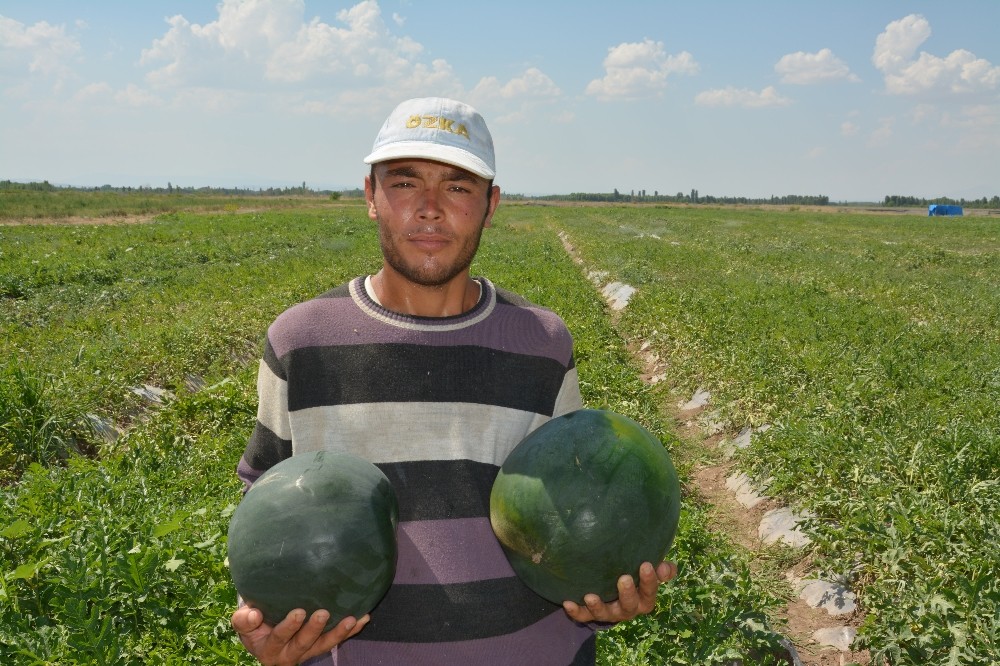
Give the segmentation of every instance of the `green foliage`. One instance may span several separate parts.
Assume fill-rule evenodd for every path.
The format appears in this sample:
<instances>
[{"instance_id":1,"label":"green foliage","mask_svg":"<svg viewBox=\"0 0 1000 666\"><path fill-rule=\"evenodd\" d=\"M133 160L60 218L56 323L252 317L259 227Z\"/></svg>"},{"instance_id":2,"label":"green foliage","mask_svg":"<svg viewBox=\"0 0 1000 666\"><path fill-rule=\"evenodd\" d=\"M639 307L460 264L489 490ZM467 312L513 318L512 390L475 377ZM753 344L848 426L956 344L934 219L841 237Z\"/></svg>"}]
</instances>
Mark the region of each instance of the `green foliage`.
<instances>
[{"instance_id":1,"label":"green foliage","mask_svg":"<svg viewBox=\"0 0 1000 666\"><path fill-rule=\"evenodd\" d=\"M680 565L679 578L663 588L656 612L599 634L599 664L727 664L742 657L755 664L781 664L773 654L780 654L779 635L771 628L766 615L782 602L771 587L753 581L748 562L736 555L732 546L711 531L706 511L689 497L682 498L681 523L669 557ZM573 334L581 388L586 406L607 408L640 422L674 451L680 444L671 434L659 404L661 397L641 381L635 361L612 324L600 296L565 251L549 220L527 219L527 208L502 208L485 238L474 271L490 276L495 282L561 314Z\"/></svg>"},{"instance_id":2,"label":"green foliage","mask_svg":"<svg viewBox=\"0 0 1000 666\"><path fill-rule=\"evenodd\" d=\"M0 222L8 220L47 220L79 217L86 218L112 218L147 217L174 212L197 211L221 211L302 208L312 205L318 207L337 199L299 187L262 190L205 188L180 188L168 184L168 188L140 188L104 186L100 188L64 188L52 186L49 182L20 184L0 180Z\"/></svg>"},{"instance_id":3,"label":"green foliage","mask_svg":"<svg viewBox=\"0 0 1000 666\"><path fill-rule=\"evenodd\" d=\"M0 664L252 663L228 626L236 598L224 561L226 525L241 491L234 469L254 422L256 360L266 325L285 307L379 266L375 229L359 207L245 214L169 214L148 225L0 227L0 275L9 276L7 293L0 298L1 355L31 360L31 377L59 377L49 390L53 413L95 413L130 427L96 459L70 455L63 466L30 465L18 483L4 488L0 500ZM712 531L704 509L689 498L683 505L680 530L671 555L681 566L681 576L665 588L657 613L600 635L601 663L725 663L730 658L763 659L777 639L765 616L779 600L751 577L748 563ZM634 362L612 324L598 294L565 253L548 219L521 220L522 209L511 207L488 232L473 271L562 314L574 332L582 387L589 406L605 406L641 422L671 448L677 445L661 415L658 396L639 380ZM171 389L175 397L154 410L130 391L144 382ZM210 387L191 393L186 378L201 376Z\"/></svg>"},{"instance_id":4,"label":"green foliage","mask_svg":"<svg viewBox=\"0 0 1000 666\"><path fill-rule=\"evenodd\" d=\"M266 325L288 304L316 294L371 265L377 246L373 227L358 207L342 207L326 211L212 215L170 214L151 224L84 226L0 226L0 352L4 358L29 358L35 374L63 377L59 399L73 401L83 413L105 414L115 421L127 423L143 404L129 389L148 383L172 390L181 389L189 376L223 377L257 356Z\"/></svg>"},{"instance_id":5,"label":"green foliage","mask_svg":"<svg viewBox=\"0 0 1000 666\"><path fill-rule=\"evenodd\" d=\"M7 363L0 366L0 485L13 481L33 462L51 464L65 460L71 454L88 446L92 433L84 416L58 404L54 395L60 391L59 381L53 376L37 376L21 365Z\"/></svg>"},{"instance_id":6,"label":"green foliage","mask_svg":"<svg viewBox=\"0 0 1000 666\"><path fill-rule=\"evenodd\" d=\"M67 466L48 469L34 463L15 488L3 495L0 516L0 662L7 664L76 664L176 663L182 654L208 655L216 663L239 663L243 650L233 639L228 620L235 598L225 563L225 536L228 518L239 498L239 485L232 472L232 461L239 456L256 410L252 372L237 379L179 400L124 437L117 451L108 453L101 461L72 456Z\"/></svg>"},{"instance_id":7,"label":"green foliage","mask_svg":"<svg viewBox=\"0 0 1000 666\"><path fill-rule=\"evenodd\" d=\"M679 395L690 395L697 386L710 387L714 402L734 432L746 425L772 424L739 459L757 479L771 479L770 489L815 513L810 528L821 572L852 581L869 616L860 636L877 663L912 664L940 663L971 664L999 662L996 631L1000 608L997 579L1000 454L1000 265L996 222L982 217L943 221L918 217L714 210L668 210L607 208L558 219L590 266L638 288L619 324L628 339L646 341L667 365L668 383Z\"/></svg>"}]
</instances>

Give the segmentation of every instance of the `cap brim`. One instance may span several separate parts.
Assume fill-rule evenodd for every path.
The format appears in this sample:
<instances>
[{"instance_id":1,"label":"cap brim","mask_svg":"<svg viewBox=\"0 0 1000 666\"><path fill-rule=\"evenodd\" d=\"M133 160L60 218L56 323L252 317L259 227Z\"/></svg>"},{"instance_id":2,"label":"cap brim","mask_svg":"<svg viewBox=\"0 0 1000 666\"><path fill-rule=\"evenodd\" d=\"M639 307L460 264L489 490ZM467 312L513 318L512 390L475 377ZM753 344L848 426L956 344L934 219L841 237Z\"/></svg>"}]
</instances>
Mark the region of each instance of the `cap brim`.
<instances>
[{"instance_id":1,"label":"cap brim","mask_svg":"<svg viewBox=\"0 0 1000 666\"><path fill-rule=\"evenodd\" d=\"M364 159L364 163L370 164L399 159L427 159L455 166L473 173L488 180L494 179L496 173L482 160L461 148L421 141L400 141L383 146L375 150Z\"/></svg>"}]
</instances>

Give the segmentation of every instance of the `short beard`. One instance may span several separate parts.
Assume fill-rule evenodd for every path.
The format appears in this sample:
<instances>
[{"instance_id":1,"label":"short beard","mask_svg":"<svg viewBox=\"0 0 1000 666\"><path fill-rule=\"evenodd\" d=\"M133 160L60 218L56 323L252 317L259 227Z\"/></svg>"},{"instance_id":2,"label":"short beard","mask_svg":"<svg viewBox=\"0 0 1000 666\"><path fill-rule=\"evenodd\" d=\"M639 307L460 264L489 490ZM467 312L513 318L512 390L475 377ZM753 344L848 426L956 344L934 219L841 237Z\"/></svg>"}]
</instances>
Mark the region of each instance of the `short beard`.
<instances>
[{"instance_id":1,"label":"short beard","mask_svg":"<svg viewBox=\"0 0 1000 666\"><path fill-rule=\"evenodd\" d=\"M485 220L485 216L475 235L467 239L460 253L452 264L444 266L435 264L431 265L413 265L406 263L402 256L397 250L394 239L385 232L385 227L379 218L379 238L383 256L386 262L394 271L413 283L426 287L442 287L458 276L469 269L478 249L483 231Z\"/></svg>"}]
</instances>

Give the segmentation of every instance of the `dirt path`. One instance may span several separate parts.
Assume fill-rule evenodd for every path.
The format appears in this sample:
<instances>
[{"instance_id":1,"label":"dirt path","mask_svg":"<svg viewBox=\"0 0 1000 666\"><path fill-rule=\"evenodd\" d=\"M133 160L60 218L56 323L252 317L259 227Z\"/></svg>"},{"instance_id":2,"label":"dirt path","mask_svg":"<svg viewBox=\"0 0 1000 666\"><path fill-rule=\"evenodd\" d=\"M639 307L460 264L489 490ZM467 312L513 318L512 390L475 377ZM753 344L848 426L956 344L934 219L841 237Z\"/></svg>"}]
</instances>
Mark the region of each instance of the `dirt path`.
<instances>
[{"instance_id":1,"label":"dirt path","mask_svg":"<svg viewBox=\"0 0 1000 666\"><path fill-rule=\"evenodd\" d=\"M862 619L860 611L848 617L831 617L825 609L811 607L794 592L788 577L804 578L812 569L808 553L791 563L788 558L789 550L784 547L764 544L758 528L766 511L781 506L772 499L765 499L750 509L742 505L726 482L736 470L735 463L727 459L719 447L720 442L734 437L734 433L708 432L698 417L711 407L704 405L687 408L689 400L666 400L662 411L672 419L673 433L691 449L687 454L698 461L689 480L689 490L697 494L711 508L710 513L719 532L725 534L731 542L749 552L756 572L762 579L780 581L785 590L786 605L772 618L774 628L786 636L794 646L796 663L805 666L846 666L850 664L870 664L868 651L851 651L820 644L814 636L817 631L840 626L856 627ZM625 340L641 368L641 379L648 384L655 384L666 375L667 367L643 340ZM566 235L561 233L564 248L587 275L593 277ZM612 321L617 324L617 311L612 307Z\"/></svg>"},{"instance_id":2,"label":"dirt path","mask_svg":"<svg viewBox=\"0 0 1000 666\"><path fill-rule=\"evenodd\" d=\"M689 481L690 489L711 506L710 514L718 530L726 535L732 542L750 552L756 573L763 579L787 581L789 576L804 577L812 570L809 554L791 563L782 556L770 557L769 552L781 547L765 545L757 530L765 513L781 505L770 498L751 508L744 507L727 486L727 480L737 471L733 462L727 461L717 445L726 438L725 434L706 435L699 426L697 417L706 407L683 411L675 405L666 405L666 412L672 415L675 434L701 454L700 458L707 461L695 467ZM859 611L848 617L831 617L826 610L814 608L797 596L789 583L785 594L786 604L773 619L775 628L791 640L802 666L845 666L849 664L869 664L870 658L866 651L842 651L837 648L819 644L814 637L815 632L839 626L857 626L863 618ZM646 376L655 376L662 368L651 372L648 367Z\"/></svg>"}]
</instances>

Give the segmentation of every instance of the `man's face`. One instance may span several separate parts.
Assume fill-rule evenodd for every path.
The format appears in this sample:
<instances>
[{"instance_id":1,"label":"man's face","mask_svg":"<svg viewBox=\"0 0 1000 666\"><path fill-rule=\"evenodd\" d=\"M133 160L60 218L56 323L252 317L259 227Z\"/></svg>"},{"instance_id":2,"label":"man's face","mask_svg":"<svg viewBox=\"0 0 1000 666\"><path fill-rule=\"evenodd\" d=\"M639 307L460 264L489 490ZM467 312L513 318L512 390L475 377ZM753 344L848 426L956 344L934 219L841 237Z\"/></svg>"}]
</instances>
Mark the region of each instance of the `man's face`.
<instances>
[{"instance_id":1,"label":"man's face","mask_svg":"<svg viewBox=\"0 0 1000 666\"><path fill-rule=\"evenodd\" d=\"M465 272L475 256L483 229L489 225L499 199L499 189L481 177L456 167L433 161L416 159L403 159L376 164L374 170L376 183L366 177L366 193L370 218L378 222L381 247L387 266L409 281L426 286L442 286Z\"/></svg>"}]
</instances>

